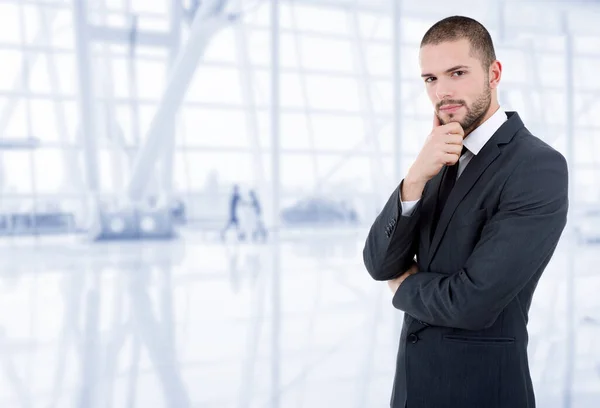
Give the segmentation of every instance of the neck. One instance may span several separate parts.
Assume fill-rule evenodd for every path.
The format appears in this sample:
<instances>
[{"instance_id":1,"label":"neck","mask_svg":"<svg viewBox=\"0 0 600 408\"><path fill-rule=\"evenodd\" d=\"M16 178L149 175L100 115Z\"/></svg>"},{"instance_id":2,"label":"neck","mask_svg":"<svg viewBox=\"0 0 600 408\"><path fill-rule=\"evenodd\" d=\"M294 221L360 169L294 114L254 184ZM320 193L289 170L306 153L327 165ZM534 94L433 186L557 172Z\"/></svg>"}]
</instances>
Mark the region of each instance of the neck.
<instances>
[{"instance_id":1,"label":"neck","mask_svg":"<svg viewBox=\"0 0 600 408\"><path fill-rule=\"evenodd\" d=\"M486 112L477 123L474 124L470 129L466 129L464 138L465 138L483 123L485 122L497 112L500 107L500 106L496 99L492 99L490 106Z\"/></svg>"},{"instance_id":2,"label":"neck","mask_svg":"<svg viewBox=\"0 0 600 408\"><path fill-rule=\"evenodd\" d=\"M497 112L500 107L499 103L495 100L492 100L491 104L489 108L481 122L482 123L484 123L486 121Z\"/></svg>"}]
</instances>

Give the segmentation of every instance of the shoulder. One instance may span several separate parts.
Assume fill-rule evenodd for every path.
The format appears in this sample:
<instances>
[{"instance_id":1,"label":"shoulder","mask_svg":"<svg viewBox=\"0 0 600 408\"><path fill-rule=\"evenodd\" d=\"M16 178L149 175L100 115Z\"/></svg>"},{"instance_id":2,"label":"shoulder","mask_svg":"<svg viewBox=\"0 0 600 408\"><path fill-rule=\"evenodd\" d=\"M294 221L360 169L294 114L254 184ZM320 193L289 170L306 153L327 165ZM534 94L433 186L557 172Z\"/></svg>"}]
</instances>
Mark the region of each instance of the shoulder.
<instances>
[{"instance_id":1,"label":"shoulder","mask_svg":"<svg viewBox=\"0 0 600 408\"><path fill-rule=\"evenodd\" d=\"M511 165L510 173L501 191L501 197L506 202L518 205L525 203L533 205L558 201L565 203L568 199L568 168L566 159L560 152L541 139L535 136L525 128L518 131L507 147Z\"/></svg>"},{"instance_id":2,"label":"shoulder","mask_svg":"<svg viewBox=\"0 0 600 408\"><path fill-rule=\"evenodd\" d=\"M566 159L562 153L540 138L532 134L528 129L524 127L518 131L510 144L510 153L513 158L514 173L520 173L535 170L541 166L542 168L560 170L567 172L568 167Z\"/></svg>"}]
</instances>

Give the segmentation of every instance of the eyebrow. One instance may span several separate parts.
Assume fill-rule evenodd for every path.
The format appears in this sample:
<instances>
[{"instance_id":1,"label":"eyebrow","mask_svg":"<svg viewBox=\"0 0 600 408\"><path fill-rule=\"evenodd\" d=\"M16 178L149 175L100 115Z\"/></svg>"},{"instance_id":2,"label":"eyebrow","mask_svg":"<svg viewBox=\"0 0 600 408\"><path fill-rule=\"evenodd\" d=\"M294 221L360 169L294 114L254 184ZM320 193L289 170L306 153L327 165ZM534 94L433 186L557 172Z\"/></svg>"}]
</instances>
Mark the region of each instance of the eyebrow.
<instances>
[{"instance_id":1,"label":"eyebrow","mask_svg":"<svg viewBox=\"0 0 600 408\"><path fill-rule=\"evenodd\" d=\"M469 67L465 65L459 65L455 66L446 70L445 73L450 73L457 70L462 69L469 69ZM428 73L424 74L421 75L422 78L429 77L435 76L435 75Z\"/></svg>"}]
</instances>

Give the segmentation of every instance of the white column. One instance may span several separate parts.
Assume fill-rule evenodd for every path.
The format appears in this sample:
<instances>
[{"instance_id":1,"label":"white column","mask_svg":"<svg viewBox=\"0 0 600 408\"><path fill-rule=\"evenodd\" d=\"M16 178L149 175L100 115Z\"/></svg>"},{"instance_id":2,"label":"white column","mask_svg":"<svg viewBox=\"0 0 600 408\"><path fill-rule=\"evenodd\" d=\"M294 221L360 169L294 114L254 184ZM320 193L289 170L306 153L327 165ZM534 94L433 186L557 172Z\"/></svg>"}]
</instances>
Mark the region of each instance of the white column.
<instances>
[{"instance_id":1,"label":"white column","mask_svg":"<svg viewBox=\"0 0 600 408\"><path fill-rule=\"evenodd\" d=\"M280 274L281 270L280 249L280 197L281 193L280 176L280 65L279 42L280 38L279 21L279 0L271 0L270 16L271 28L271 135L271 162L272 166L271 173L272 178L271 199L271 225L270 234L272 257L271 273L272 279L271 291L272 299L271 361L271 408L280 408L280 327L281 311Z\"/></svg>"},{"instance_id":2,"label":"white column","mask_svg":"<svg viewBox=\"0 0 600 408\"><path fill-rule=\"evenodd\" d=\"M401 50L401 14L402 0L391 0L393 5L393 93L394 97L393 112L394 123L393 132L394 141L393 166L393 170L394 180L399 183L403 176L402 165L402 102L401 93L402 89L401 68L402 59Z\"/></svg>"},{"instance_id":3,"label":"white column","mask_svg":"<svg viewBox=\"0 0 600 408\"><path fill-rule=\"evenodd\" d=\"M89 191L94 195L98 192L99 188L98 163L96 139L96 127L93 106L92 79L90 61L91 63L91 56L89 50L89 38L87 28L87 0L74 0L73 16L75 32L75 43L77 59L80 117L80 129L83 145L83 149L85 161L86 177Z\"/></svg>"},{"instance_id":4,"label":"white column","mask_svg":"<svg viewBox=\"0 0 600 408\"><path fill-rule=\"evenodd\" d=\"M566 275L566 327L567 332L565 337L566 347L566 366L564 380L564 402L563 407L568 408L572 407L572 390L574 382L574 373L577 338L575 304L576 283L575 278L576 267L575 262L577 258L575 237L573 223L569 219L564 234L567 239L568 267ZM574 79L573 58L574 60L573 40L568 21L569 11L563 11L563 32L565 36L565 94L566 127L565 131L567 146L565 155L569 166L569 184L570 214L577 214L574 194L574 171L576 167L573 146L575 130Z\"/></svg>"}]
</instances>

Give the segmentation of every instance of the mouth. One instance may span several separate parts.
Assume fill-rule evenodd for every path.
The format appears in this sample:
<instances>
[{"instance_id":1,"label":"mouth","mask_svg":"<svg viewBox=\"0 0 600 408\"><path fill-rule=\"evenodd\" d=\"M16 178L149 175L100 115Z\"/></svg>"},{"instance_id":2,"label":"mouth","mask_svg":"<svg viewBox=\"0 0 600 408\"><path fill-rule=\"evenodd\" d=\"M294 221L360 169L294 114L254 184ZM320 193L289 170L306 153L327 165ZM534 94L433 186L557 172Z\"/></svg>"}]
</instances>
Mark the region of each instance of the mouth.
<instances>
[{"instance_id":1,"label":"mouth","mask_svg":"<svg viewBox=\"0 0 600 408\"><path fill-rule=\"evenodd\" d=\"M463 106L461 105L444 105L439 108L439 111L445 113L453 113L455 112Z\"/></svg>"}]
</instances>

